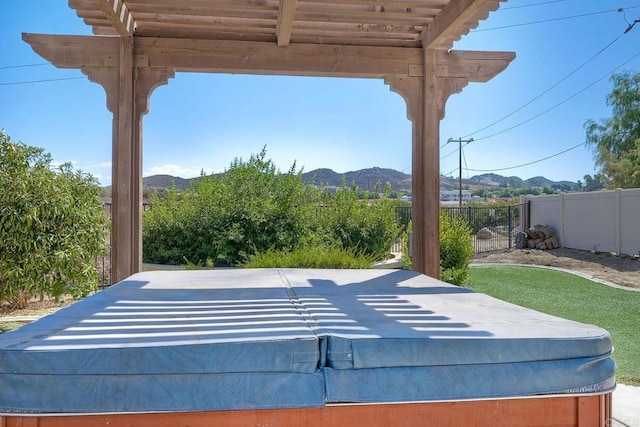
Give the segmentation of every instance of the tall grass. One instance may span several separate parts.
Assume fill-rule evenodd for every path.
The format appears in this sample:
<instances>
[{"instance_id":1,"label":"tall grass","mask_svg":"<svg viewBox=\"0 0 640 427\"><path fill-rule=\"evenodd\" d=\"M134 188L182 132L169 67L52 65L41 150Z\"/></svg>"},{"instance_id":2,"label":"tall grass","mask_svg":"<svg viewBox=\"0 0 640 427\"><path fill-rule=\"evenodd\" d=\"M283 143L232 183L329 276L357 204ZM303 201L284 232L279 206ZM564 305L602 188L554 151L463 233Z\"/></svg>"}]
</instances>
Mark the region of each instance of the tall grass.
<instances>
[{"instance_id":1,"label":"tall grass","mask_svg":"<svg viewBox=\"0 0 640 427\"><path fill-rule=\"evenodd\" d=\"M265 252L249 255L242 266L248 268L322 268L345 269L362 269L371 268L374 261L374 256L364 254L353 249L346 249L336 246L319 246L307 246L295 249L292 251L284 251L271 249Z\"/></svg>"}]
</instances>

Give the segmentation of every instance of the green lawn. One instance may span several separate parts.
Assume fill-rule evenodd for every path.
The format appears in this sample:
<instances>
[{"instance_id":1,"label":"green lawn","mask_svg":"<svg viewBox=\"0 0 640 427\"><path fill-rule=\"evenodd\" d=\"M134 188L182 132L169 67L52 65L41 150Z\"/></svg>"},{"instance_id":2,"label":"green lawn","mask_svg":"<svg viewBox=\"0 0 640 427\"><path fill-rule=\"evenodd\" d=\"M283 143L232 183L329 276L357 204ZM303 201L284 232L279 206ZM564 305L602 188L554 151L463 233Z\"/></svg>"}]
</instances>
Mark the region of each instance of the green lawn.
<instances>
[{"instance_id":1,"label":"green lawn","mask_svg":"<svg viewBox=\"0 0 640 427\"><path fill-rule=\"evenodd\" d=\"M484 266L470 268L470 289L488 294L497 298L539 311L579 322L598 325L610 332L615 350L613 357L617 365L616 374L618 382L640 386L640 293L613 288L564 272L536 268L505 266Z\"/></svg>"}]
</instances>

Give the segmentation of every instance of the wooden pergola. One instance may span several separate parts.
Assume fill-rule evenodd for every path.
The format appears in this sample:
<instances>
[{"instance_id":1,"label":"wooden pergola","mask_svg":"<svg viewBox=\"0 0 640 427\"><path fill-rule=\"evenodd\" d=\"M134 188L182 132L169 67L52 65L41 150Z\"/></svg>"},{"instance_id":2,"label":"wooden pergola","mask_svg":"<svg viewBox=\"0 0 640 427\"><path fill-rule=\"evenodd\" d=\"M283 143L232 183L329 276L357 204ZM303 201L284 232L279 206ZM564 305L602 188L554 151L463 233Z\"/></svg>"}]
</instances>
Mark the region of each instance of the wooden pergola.
<instances>
[{"instance_id":1,"label":"wooden pergola","mask_svg":"<svg viewBox=\"0 0 640 427\"><path fill-rule=\"evenodd\" d=\"M412 169L413 205L413 264L415 270L434 277L439 277L439 128L447 98L471 82L486 82L507 67L516 55L511 52L452 51L453 44L497 8L502 0L119 0L69 0L69 4L97 36L23 34L23 38L39 54L58 67L80 69L94 82L101 84L106 91L108 108L113 114L112 194L113 216L112 282L117 282L142 269L142 116L148 112L151 92L179 72L235 73L277 75L354 77L382 79L406 100L409 119L413 122Z\"/></svg>"}]
</instances>

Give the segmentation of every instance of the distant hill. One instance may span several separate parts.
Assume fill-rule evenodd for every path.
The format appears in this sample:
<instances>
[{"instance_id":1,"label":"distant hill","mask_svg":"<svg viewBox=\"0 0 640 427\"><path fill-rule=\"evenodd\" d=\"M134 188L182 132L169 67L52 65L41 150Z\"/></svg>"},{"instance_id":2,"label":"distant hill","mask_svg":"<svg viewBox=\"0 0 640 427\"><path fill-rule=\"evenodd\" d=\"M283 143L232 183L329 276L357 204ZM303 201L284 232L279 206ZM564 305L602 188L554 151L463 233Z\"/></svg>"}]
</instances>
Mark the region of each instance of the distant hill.
<instances>
[{"instance_id":1,"label":"distant hill","mask_svg":"<svg viewBox=\"0 0 640 427\"><path fill-rule=\"evenodd\" d=\"M566 185L573 189L577 188L577 183L569 181L552 181L540 176L536 177L530 178L524 182L531 187L548 187L552 188L555 186L561 186Z\"/></svg>"},{"instance_id":2,"label":"distant hill","mask_svg":"<svg viewBox=\"0 0 640 427\"><path fill-rule=\"evenodd\" d=\"M340 187L344 181L348 186L354 184L363 190L374 191L378 182L382 191L386 183L390 183L394 191L403 192L411 192L411 175L400 172L393 169L374 167L343 173L339 173L327 168L316 169L302 174L302 178L305 182L317 185ZM504 177L500 175L487 173L462 180L463 185L473 190L478 189L495 189L500 187L517 188L545 187L556 188L577 189L577 184L570 181L564 181L556 182L540 176L523 180L517 176ZM143 178L143 189L152 191L157 190L162 190L174 187L183 190L189 188L193 180L198 178L185 179L168 175L156 175ZM458 179L442 176L440 178L442 188L450 190L457 189L459 185Z\"/></svg>"},{"instance_id":3,"label":"distant hill","mask_svg":"<svg viewBox=\"0 0 640 427\"><path fill-rule=\"evenodd\" d=\"M496 174L486 173L488 174L477 175L472 177L467 180L463 179L463 183L467 182L469 183L478 184L490 187L528 188L543 187L553 188L558 187L566 187L572 189L577 189L577 183L569 181L553 181L541 176L531 178L524 180L515 176L505 177Z\"/></svg>"},{"instance_id":4,"label":"distant hill","mask_svg":"<svg viewBox=\"0 0 640 427\"><path fill-rule=\"evenodd\" d=\"M375 167L356 171L347 172L343 174L337 173L330 169L318 169L302 174L303 180L308 183L313 183L317 185L340 187L344 181L349 187L352 183L363 190L374 191L378 182L380 185L380 191L383 191L386 183L389 182L393 190L398 191L410 191L411 187L411 175L406 174L392 169Z\"/></svg>"},{"instance_id":5,"label":"distant hill","mask_svg":"<svg viewBox=\"0 0 640 427\"><path fill-rule=\"evenodd\" d=\"M189 188L192 179L186 179L169 175L154 175L147 177L143 178L143 190L161 190L165 189L174 188L182 190Z\"/></svg>"},{"instance_id":6,"label":"distant hill","mask_svg":"<svg viewBox=\"0 0 640 427\"><path fill-rule=\"evenodd\" d=\"M477 175L470 178L465 181L472 183L493 187L493 186L497 187L502 185L507 181L519 181L520 185L523 181L517 177L504 177L496 174L488 173L487 174Z\"/></svg>"},{"instance_id":7,"label":"distant hill","mask_svg":"<svg viewBox=\"0 0 640 427\"><path fill-rule=\"evenodd\" d=\"M320 168L322 169L317 169L310 172L303 173L302 175L304 182L309 183L313 183L317 185L336 186L341 186L343 174L338 173L330 169L324 168Z\"/></svg>"}]
</instances>

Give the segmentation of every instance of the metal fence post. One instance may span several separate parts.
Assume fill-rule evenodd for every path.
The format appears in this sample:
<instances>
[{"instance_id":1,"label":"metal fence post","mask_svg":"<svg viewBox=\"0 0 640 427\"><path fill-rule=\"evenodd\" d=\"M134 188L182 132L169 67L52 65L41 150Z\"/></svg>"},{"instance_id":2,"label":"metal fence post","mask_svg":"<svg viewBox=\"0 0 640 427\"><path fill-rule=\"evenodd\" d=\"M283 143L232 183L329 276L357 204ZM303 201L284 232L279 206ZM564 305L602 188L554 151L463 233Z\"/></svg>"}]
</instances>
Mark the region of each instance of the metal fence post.
<instances>
[{"instance_id":1,"label":"metal fence post","mask_svg":"<svg viewBox=\"0 0 640 427\"><path fill-rule=\"evenodd\" d=\"M511 249L512 247L512 233L513 229L512 220L512 206L508 204L508 214L507 212L508 218L508 248Z\"/></svg>"}]
</instances>

